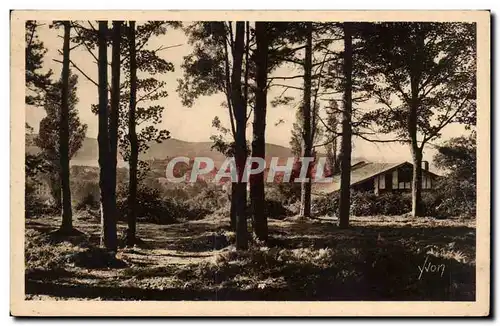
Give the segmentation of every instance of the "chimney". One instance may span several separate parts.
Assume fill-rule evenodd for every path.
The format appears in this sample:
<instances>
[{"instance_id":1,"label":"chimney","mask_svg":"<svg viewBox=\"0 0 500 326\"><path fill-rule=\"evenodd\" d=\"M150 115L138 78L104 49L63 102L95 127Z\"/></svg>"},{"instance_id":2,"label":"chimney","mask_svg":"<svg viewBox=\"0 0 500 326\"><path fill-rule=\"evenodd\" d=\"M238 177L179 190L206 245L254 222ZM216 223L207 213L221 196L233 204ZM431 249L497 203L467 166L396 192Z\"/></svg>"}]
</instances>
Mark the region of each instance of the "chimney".
<instances>
[{"instance_id":1,"label":"chimney","mask_svg":"<svg viewBox=\"0 0 500 326\"><path fill-rule=\"evenodd\" d=\"M427 161L422 161L422 169L426 171L430 170L429 169L429 162Z\"/></svg>"}]
</instances>

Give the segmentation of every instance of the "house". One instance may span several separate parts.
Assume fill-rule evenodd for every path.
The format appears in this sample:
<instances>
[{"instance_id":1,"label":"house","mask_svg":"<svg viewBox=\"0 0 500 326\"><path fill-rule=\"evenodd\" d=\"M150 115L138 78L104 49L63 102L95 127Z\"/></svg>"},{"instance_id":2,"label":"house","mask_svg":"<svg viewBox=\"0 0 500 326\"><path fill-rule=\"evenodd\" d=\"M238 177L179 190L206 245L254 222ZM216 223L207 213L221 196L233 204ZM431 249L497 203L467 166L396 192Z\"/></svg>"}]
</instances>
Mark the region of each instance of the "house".
<instances>
[{"instance_id":1,"label":"house","mask_svg":"<svg viewBox=\"0 0 500 326\"><path fill-rule=\"evenodd\" d=\"M351 189L358 191L372 191L376 194L389 191L407 191L411 190L412 184L412 173L413 167L412 163L407 162L391 163L366 162L362 161L351 166ZM313 193L320 195L324 195L340 190L340 174L334 174L332 183L318 183L313 186ZM429 170L429 165L427 161L422 161L422 190L429 190L433 188L436 180L439 176Z\"/></svg>"}]
</instances>

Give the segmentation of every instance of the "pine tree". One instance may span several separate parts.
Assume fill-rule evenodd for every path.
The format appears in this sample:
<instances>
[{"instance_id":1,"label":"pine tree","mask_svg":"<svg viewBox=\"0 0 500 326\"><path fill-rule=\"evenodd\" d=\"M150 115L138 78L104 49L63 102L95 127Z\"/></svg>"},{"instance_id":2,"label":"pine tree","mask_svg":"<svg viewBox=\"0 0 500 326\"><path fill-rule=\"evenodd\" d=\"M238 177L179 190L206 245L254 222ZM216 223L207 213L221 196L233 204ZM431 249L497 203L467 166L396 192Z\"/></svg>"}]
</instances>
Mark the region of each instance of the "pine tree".
<instances>
[{"instance_id":1,"label":"pine tree","mask_svg":"<svg viewBox=\"0 0 500 326\"><path fill-rule=\"evenodd\" d=\"M99 105L98 118L99 122L98 133L99 157L100 177L99 181L101 202L101 246L112 252L116 252L117 248L116 218L114 215L112 199L111 195L113 191L112 189L111 168L111 157L110 142L108 128L109 115L108 98L108 75L107 70L108 66L107 49L108 21L99 21L98 44Z\"/></svg>"},{"instance_id":2,"label":"pine tree","mask_svg":"<svg viewBox=\"0 0 500 326\"><path fill-rule=\"evenodd\" d=\"M424 146L434 139L439 138L443 129L451 123L465 123L474 121L476 106L476 77L475 66L476 38L474 25L466 23L437 23L404 22L400 23L387 23L365 24L361 30L364 60L369 63L367 87L371 95L382 106L365 115L376 123L380 132L396 134L398 140L409 145L412 154L413 168L412 201L412 216L419 216L423 215L421 202L422 184L422 159Z\"/></svg>"},{"instance_id":3,"label":"pine tree","mask_svg":"<svg viewBox=\"0 0 500 326\"><path fill-rule=\"evenodd\" d=\"M352 139L352 68L353 64L352 33L352 23L345 22L344 25L344 60L343 64L344 74L344 103L342 125L342 141L341 148L342 156L340 165L341 171L340 203L339 206L339 228L346 228L349 226L350 204L351 160L352 147L351 143Z\"/></svg>"},{"instance_id":4,"label":"pine tree","mask_svg":"<svg viewBox=\"0 0 500 326\"><path fill-rule=\"evenodd\" d=\"M266 119L267 97L268 51L268 46L267 23L263 22L255 22L255 30L257 47L255 57L257 88L256 88L253 128L252 156L265 159L265 133ZM250 182L251 186L250 190L251 194L251 203L253 218L253 229L257 238L263 241L267 241L268 235L268 231L267 218L265 214L264 172L251 176Z\"/></svg>"}]
</instances>

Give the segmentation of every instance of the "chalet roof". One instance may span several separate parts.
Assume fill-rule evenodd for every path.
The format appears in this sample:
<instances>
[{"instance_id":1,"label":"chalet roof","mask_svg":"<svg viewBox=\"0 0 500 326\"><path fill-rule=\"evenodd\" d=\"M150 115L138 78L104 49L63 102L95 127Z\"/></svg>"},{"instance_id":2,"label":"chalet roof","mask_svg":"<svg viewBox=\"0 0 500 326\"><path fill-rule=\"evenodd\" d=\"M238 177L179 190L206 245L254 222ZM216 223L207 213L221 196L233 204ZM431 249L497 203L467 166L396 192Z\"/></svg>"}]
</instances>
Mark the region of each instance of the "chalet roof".
<instances>
[{"instance_id":1,"label":"chalet roof","mask_svg":"<svg viewBox=\"0 0 500 326\"><path fill-rule=\"evenodd\" d=\"M405 160L404 162L389 163L387 162L360 162L352 165L351 172L351 186L358 184L374 177L378 175L389 171L406 164L413 165ZM313 193L320 194L325 194L337 191L340 189L340 174L336 174L332 177L334 181L327 183L317 183L313 185ZM430 171L426 171L433 175L437 175Z\"/></svg>"}]
</instances>

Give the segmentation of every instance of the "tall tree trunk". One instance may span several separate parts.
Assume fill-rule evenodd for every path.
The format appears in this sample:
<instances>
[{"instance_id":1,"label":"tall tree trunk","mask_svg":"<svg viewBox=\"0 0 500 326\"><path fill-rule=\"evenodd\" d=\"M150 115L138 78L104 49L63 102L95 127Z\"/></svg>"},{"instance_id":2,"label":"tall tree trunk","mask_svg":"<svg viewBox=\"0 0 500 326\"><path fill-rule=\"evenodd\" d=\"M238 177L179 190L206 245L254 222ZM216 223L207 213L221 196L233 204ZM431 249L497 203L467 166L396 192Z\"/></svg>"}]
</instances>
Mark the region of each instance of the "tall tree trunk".
<instances>
[{"instance_id":1,"label":"tall tree trunk","mask_svg":"<svg viewBox=\"0 0 500 326\"><path fill-rule=\"evenodd\" d=\"M62 189L60 167L60 159L56 166L59 172L56 174L49 176L49 183L51 197L53 198L54 203L53 207L57 213L62 214Z\"/></svg>"},{"instance_id":2,"label":"tall tree trunk","mask_svg":"<svg viewBox=\"0 0 500 326\"><path fill-rule=\"evenodd\" d=\"M335 174L339 171L340 167L340 162L338 152L338 138L336 138L333 143L332 145L333 157L333 161L332 170Z\"/></svg>"},{"instance_id":3,"label":"tall tree trunk","mask_svg":"<svg viewBox=\"0 0 500 326\"><path fill-rule=\"evenodd\" d=\"M113 215L111 197L112 187L111 189L112 181L110 177L111 172L110 141L108 131L108 90L107 86L108 76L107 69L108 65L107 54L107 38L108 30L107 21L99 21L99 37L98 41L99 53L98 71L99 77L99 111L98 118L99 122L98 129L99 160L100 174L100 178L99 183L100 187L101 207L101 245L110 251L116 251L117 247L116 221Z\"/></svg>"},{"instance_id":4,"label":"tall tree trunk","mask_svg":"<svg viewBox=\"0 0 500 326\"><path fill-rule=\"evenodd\" d=\"M246 213L246 183L242 183L242 178L247 156L246 141L246 107L242 92L242 84L241 80L242 72L242 65L244 50L244 40L245 26L244 22L237 22L234 45L233 68L231 79L232 87L232 99L236 122L236 139L235 158L238 175L238 179L236 193L236 248L240 250L246 250L248 247L248 235Z\"/></svg>"},{"instance_id":5,"label":"tall tree trunk","mask_svg":"<svg viewBox=\"0 0 500 326\"><path fill-rule=\"evenodd\" d=\"M419 147L417 138L418 118L418 111L420 106L419 91L419 84L420 82L422 69L421 52L425 45L424 42L424 38L422 33L417 32L415 51L415 64L411 67L410 76L411 100L409 110L407 125L410 142L413 163L412 186L412 216L417 217L423 215L421 204L422 180L422 148Z\"/></svg>"},{"instance_id":6,"label":"tall tree trunk","mask_svg":"<svg viewBox=\"0 0 500 326\"><path fill-rule=\"evenodd\" d=\"M305 51L304 70L304 88L302 108L303 126L303 157L312 157L312 141L313 143L311 125L311 89L312 85L311 81L312 69L312 22L307 22L307 35ZM301 186L301 197L300 216L304 218L310 217L311 203L311 170L309 167L306 175L307 181L302 181Z\"/></svg>"},{"instance_id":7,"label":"tall tree trunk","mask_svg":"<svg viewBox=\"0 0 500 326\"><path fill-rule=\"evenodd\" d=\"M136 56L135 29L135 21L130 21L129 24L128 35L130 54L130 95L129 118L128 123L130 147L129 170L129 184L128 207L128 218L127 241L127 245L132 246L136 243L136 217L137 181L138 151L138 147L136 129L136 104L137 78L136 74L137 70Z\"/></svg>"},{"instance_id":8,"label":"tall tree trunk","mask_svg":"<svg viewBox=\"0 0 500 326\"><path fill-rule=\"evenodd\" d=\"M59 140L60 177L62 196L62 219L61 230L66 231L72 230L72 210L71 203L70 180L69 153L69 81L70 47L70 32L71 26L69 21L64 21L64 32L63 55L62 81L61 112L60 117Z\"/></svg>"},{"instance_id":9,"label":"tall tree trunk","mask_svg":"<svg viewBox=\"0 0 500 326\"><path fill-rule=\"evenodd\" d=\"M238 188L236 183L231 183L230 212L230 226L231 230L236 231L236 209L238 192Z\"/></svg>"},{"instance_id":10,"label":"tall tree trunk","mask_svg":"<svg viewBox=\"0 0 500 326\"><path fill-rule=\"evenodd\" d=\"M115 220L117 216L116 201L117 166L118 144L118 131L120 102L120 52L121 30L122 21L113 21L112 37L112 41L111 86L111 97L109 127L110 157L110 172L109 176L110 182L110 208L111 214Z\"/></svg>"},{"instance_id":11,"label":"tall tree trunk","mask_svg":"<svg viewBox=\"0 0 500 326\"><path fill-rule=\"evenodd\" d=\"M422 153L421 149L416 146L412 146L413 175L412 184L412 216L414 217L423 216L423 211L421 203L422 183Z\"/></svg>"},{"instance_id":12,"label":"tall tree trunk","mask_svg":"<svg viewBox=\"0 0 500 326\"><path fill-rule=\"evenodd\" d=\"M408 118L408 127L413 165L412 186L412 217L422 216L421 201L422 172L422 149L419 147L417 139L417 119L418 103L416 87L417 83L412 79L411 85L412 91L412 102Z\"/></svg>"},{"instance_id":13,"label":"tall tree trunk","mask_svg":"<svg viewBox=\"0 0 500 326\"><path fill-rule=\"evenodd\" d=\"M256 55L256 65L257 69L256 74L257 87L256 92L256 101L254 111L252 152L252 156L265 159L265 137L266 117L267 95L267 55L268 51L267 28L267 23L263 22L256 22L255 26L256 42L257 46ZM252 212L253 216L253 230L257 238L263 241L267 241L268 233L267 217L265 211L264 171L252 176L250 187Z\"/></svg>"},{"instance_id":14,"label":"tall tree trunk","mask_svg":"<svg viewBox=\"0 0 500 326\"><path fill-rule=\"evenodd\" d=\"M350 205L351 159L352 143L351 145L352 131L351 121L352 109L352 28L351 23L344 23L344 68L343 66L345 82L344 89L344 105L342 125L342 136L341 149L342 153L341 158L341 179L339 217L339 228L349 228Z\"/></svg>"},{"instance_id":15,"label":"tall tree trunk","mask_svg":"<svg viewBox=\"0 0 500 326\"><path fill-rule=\"evenodd\" d=\"M230 38L232 37L228 37L228 40L223 40L224 46L224 61L225 67L224 71L225 75L225 93L228 106L229 116L231 128L231 134L234 140L236 137L236 129L234 119L234 109L232 104L232 100L231 89L232 89L230 71L228 43ZM232 182L231 184L230 207L230 229L236 232L236 205L237 189L236 184ZM224 22L224 27L226 35L229 33Z\"/></svg>"}]
</instances>

